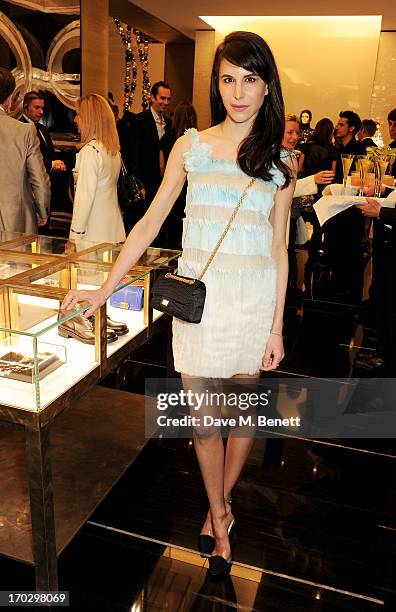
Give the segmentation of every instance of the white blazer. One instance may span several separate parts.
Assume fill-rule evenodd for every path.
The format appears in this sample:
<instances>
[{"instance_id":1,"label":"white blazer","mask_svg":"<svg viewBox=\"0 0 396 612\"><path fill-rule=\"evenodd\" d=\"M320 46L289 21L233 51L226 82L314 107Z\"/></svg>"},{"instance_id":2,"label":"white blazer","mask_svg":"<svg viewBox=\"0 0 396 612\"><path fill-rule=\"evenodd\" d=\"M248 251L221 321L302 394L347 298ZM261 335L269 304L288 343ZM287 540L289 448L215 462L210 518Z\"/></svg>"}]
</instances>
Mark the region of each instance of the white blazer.
<instances>
[{"instance_id":1,"label":"white blazer","mask_svg":"<svg viewBox=\"0 0 396 612\"><path fill-rule=\"evenodd\" d=\"M311 175L297 180L295 190L293 196L294 198L303 196L316 194L318 191L317 183L316 185L314 178L315 175Z\"/></svg>"},{"instance_id":2,"label":"white blazer","mask_svg":"<svg viewBox=\"0 0 396 612\"><path fill-rule=\"evenodd\" d=\"M74 171L75 182L76 186L72 220L70 234L71 239L82 239L96 243L105 242L116 243L124 241L126 237L122 217L117 198L117 183L121 166L121 159L120 154L112 155L106 150L100 142L92 140L83 147L77 156Z\"/></svg>"}]
</instances>

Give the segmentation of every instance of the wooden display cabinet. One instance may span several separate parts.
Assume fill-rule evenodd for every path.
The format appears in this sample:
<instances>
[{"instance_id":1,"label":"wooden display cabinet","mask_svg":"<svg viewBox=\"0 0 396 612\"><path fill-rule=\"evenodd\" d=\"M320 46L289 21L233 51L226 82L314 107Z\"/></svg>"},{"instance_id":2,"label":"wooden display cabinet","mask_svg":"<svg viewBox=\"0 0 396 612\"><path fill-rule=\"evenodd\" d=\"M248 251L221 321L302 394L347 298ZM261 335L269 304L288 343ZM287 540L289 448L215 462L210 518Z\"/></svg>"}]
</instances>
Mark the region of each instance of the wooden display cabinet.
<instances>
[{"instance_id":1,"label":"wooden display cabinet","mask_svg":"<svg viewBox=\"0 0 396 612\"><path fill-rule=\"evenodd\" d=\"M24 434L29 508L29 518L23 530L11 520L6 521L8 527L0 531L0 554L34 565L37 590L58 590L57 558L94 510L98 502L97 498L84 499L84 512L78 511L79 504L74 504L75 511L68 516L67 529L61 529L58 521L58 540L54 508L50 432L60 416L68 411L73 401L83 396L106 375L119 366L128 355L151 337L154 323L162 313L152 313L149 304L150 282L155 271L177 258L179 252L149 250L128 273L128 284L143 279L145 290L144 308L141 312L123 311L104 304L94 315L95 345L82 344L77 339L60 337L57 330L69 319L80 316L88 307L84 305L60 319L58 315L59 305L70 287L97 287L105 280L119 251L111 245L91 245L79 251L65 249L63 253L53 252L61 250L59 240L31 235L5 236L0 248L0 264L10 266L0 284L0 421L8 423L8 428L0 430L6 442L8 433L17 429ZM129 332L110 345L106 343L106 315L110 311L112 317L127 320ZM10 488L15 491L15 499L2 498L7 510L2 509L1 514L7 518L7 511L12 513L23 501L12 479ZM114 482L115 473L106 482Z\"/></svg>"}]
</instances>

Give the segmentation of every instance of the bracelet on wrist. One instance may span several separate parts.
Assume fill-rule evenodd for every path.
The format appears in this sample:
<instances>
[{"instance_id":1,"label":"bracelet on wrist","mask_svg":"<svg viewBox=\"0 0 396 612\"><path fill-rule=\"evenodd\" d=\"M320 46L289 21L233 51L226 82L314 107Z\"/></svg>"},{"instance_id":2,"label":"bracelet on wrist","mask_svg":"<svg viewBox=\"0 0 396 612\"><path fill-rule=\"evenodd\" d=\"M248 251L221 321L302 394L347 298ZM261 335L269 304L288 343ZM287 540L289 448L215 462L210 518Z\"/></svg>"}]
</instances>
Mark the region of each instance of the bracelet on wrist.
<instances>
[{"instance_id":1,"label":"bracelet on wrist","mask_svg":"<svg viewBox=\"0 0 396 612\"><path fill-rule=\"evenodd\" d=\"M271 330L270 333L270 334L279 336L279 337L283 338L283 334L282 333Z\"/></svg>"}]
</instances>

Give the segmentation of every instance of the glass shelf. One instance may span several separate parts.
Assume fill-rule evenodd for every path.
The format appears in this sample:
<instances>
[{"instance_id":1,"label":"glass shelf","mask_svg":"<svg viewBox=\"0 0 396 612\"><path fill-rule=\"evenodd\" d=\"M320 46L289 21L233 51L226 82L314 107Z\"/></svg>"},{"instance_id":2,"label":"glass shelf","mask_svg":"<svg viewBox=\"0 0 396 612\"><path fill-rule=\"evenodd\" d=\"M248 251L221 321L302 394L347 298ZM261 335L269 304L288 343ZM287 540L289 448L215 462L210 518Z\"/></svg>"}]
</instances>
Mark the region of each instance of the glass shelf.
<instances>
[{"instance_id":1,"label":"glass shelf","mask_svg":"<svg viewBox=\"0 0 396 612\"><path fill-rule=\"evenodd\" d=\"M180 256L181 252L182 251L149 247L146 250L136 263L135 266L144 266L149 267L152 269L166 265ZM120 253L122 246L115 246L111 245L104 247L100 247L81 257L85 260L98 261L109 263L114 263Z\"/></svg>"},{"instance_id":2,"label":"glass shelf","mask_svg":"<svg viewBox=\"0 0 396 612\"><path fill-rule=\"evenodd\" d=\"M32 235L22 240L7 245L7 243L1 245L1 250L6 250L29 254L42 254L56 257L63 256L69 256L77 254L84 251L99 248L112 247L106 243L97 243L84 240L80 240L76 242L64 238L39 235Z\"/></svg>"}]
</instances>

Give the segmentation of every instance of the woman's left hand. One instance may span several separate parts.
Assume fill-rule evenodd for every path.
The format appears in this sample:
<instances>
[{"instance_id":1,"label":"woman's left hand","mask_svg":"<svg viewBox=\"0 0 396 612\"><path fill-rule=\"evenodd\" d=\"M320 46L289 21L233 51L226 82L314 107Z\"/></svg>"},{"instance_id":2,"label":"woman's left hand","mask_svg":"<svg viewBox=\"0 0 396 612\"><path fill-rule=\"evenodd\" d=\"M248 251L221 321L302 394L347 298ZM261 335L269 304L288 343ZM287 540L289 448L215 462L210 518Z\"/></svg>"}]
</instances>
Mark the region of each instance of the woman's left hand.
<instances>
[{"instance_id":1,"label":"woman's left hand","mask_svg":"<svg viewBox=\"0 0 396 612\"><path fill-rule=\"evenodd\" d=\"M266 349L263 357L261 370L268 371L276 369L279 365L284 356L284 352L283 339L281 336L277 335L271 333L269 337L266 345Z\"/></svg>"}]
</instances>

